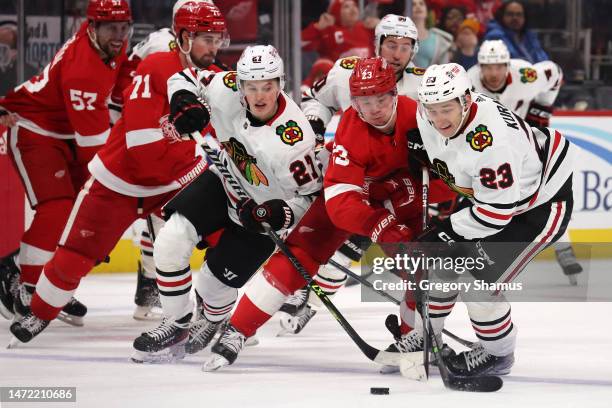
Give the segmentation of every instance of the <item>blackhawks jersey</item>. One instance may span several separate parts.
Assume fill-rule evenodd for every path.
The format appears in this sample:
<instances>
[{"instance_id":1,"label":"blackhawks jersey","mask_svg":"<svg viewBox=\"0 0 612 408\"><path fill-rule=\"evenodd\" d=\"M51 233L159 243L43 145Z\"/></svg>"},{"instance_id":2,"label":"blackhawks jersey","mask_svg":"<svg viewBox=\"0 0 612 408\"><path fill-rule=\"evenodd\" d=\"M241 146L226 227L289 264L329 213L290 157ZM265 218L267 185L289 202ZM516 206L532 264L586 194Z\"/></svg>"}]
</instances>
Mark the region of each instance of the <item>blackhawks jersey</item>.
<instances>
[{"instance_id":1,"label":"blackhawks jersey","mask_svg":"<svg viewBox=\"0 0 612 408\"><path fill-rule=\"evenodd\" d=\"M452 214L450 218L453 231L467 239L478 239L497 233L509 223L513 216L550 201L572 174L572 146L557 130L546 128L530 128L520 117L498 102L482 94L473 93L473 101L466 123L457 135L451 138L445 138L436 131L427 119L423 109L419 109L417 120L423 143L432 164L432 170L454 190L472 200L474 205Z\"/></svg>"},{"instance_id":2,"label":"blackhawks jersey","mask_svg":"<svg viewBox=\"0 0 612 408\"><path fill-rule=\"evenodd\" d=\"M220 157L230 172L251 198L259 203L272 199L284 199L292 210L296 221L302 216L312 201L311 195L319 191L322 184L320 170L314 154L315 136L308 122L299 107L282 91L278 97L278 112L265 123L259 122L242 106L237 88L237 78L235 70L216 73L202 70L197 72L187 69L168 80L168 93L170 98L175 91L185 89L206 100L211 110L211 124L222 147ZM223 182L232 206L238 201L238 197L229 184ZM235 222L240 223L234 211L230 210L229 215Z\"/></svg>"},{"instance_id":3,"label":"blackhawks jersey","mask_svg":"<svg viewBox=\"0 0 612 408\"><path fill-rule=\"evenodd\" d=\"M349 78L359 57L348 57L337 60L332 68L325 77L314 84L312 88L303 95L302 109L307 117L313 116L322 120L325 126L329 123L333 115L337 112L347 110L351 105L349 86ZM411 62L404 71L401 79L397 82L398 94L407 96L415 100L417 99L417 89L420 83L424 69L413 66Z\"/></svg>"},{"instance_id":4,"label":"blackhawks jersey","mask_svg":"<svg viewBox=\"0 0 612 408\"><path fill-rule=\"evenodd\" d=\"M521 118L525 118L532 101L545 106L552 106L560 90L562 79L562 72L559 66L551 61L544 61L534 65L521 59L511 59L505 85L502 89L496 92L492 92L483 85L481 77L481 70L479 65L475 65L468 70L468 75L475 91L489 96L499 101L505 106L516 112Z\"/></svg>"}]
</instances>

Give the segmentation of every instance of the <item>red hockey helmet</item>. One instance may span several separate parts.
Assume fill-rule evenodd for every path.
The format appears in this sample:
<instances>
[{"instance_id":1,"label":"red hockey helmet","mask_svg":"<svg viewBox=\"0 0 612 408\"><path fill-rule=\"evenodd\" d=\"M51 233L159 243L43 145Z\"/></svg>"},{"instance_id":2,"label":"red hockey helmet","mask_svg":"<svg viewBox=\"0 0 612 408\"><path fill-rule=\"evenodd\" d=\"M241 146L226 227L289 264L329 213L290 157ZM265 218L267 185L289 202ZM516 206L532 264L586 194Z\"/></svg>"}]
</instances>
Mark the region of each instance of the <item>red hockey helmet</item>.
<instances>
[{"instance_id":1,"label":"red hockey helmet","mask_svg":"<svg viewBox=\"0 0 612 408\"><path fill-rule=\"evenodd\" d=\"M359 59L356 64L350 77L349 82L350 93L351 97L366 96L375 95L389 92L396 89L396 78L393 70L382 57L367 58Z\"/></svg>"},{"instance_id":2,"label":"red hockey helmet","mask_svg":"<svg viewBox=\"0 0 612 408\"><path fill-rule=\"evenodd\" d=\"M211 3L199 1L187 1L178 8L174 14L173 19L173 31L178 37L183 29L191 33L202 32L213 32L222 33L227 37L227 29L225 20L217 6Z\"/></svg>"},{"instance_id":3,"label":"red hockey helmet","mask_svg":"<svg viewBox=\"0 0 612 408\"><path fill-rule=\"evenodd\" d=\"M111 22L132 21L132 17L130 7L126 0L90 0L87 9L86 16L87 14L87 19L96 22Z\"/></svg>"}]
</instances>

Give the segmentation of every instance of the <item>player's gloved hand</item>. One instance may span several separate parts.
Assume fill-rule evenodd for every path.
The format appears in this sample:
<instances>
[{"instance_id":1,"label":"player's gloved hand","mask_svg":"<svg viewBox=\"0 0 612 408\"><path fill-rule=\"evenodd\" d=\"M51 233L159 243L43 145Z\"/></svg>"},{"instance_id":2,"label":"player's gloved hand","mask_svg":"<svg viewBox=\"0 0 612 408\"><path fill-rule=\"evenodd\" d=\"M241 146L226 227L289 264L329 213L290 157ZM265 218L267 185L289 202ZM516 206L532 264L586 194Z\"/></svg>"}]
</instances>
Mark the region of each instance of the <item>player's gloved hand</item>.
<instances>
[{"instance_id":1,"label":"player's gloved hand","mask_svg":"<svg viewBox=\"0 0 612 408\"><path fill-rule=\"evenodd\" d=\"M551 119L553 109L552 106L546 106L538 104L539 103L532 102L529 107L527 115L525 120L530 126L535 127L548 127L550 124L550 117Z\"/></svg>"},{"instance_id":2,"label":"player's gloved hand","mask_svg":"<svg viewBox=\"0 0 612 408\"><path fill-rule=\"evenodd\" d=\"M258 205L251 199L247 199L239 202L237 208L237 214L243 226L250 231L261 232L265 232L261 223L266 223L270 226L272 230L277 231L288 228L293 225L294 219L293 211L285 201L280 199L272 199Z\"/></svg>"},{"instance_id":3,"label":"player's gloved hand","mask_svg":"<svg viewBox=\"0 0 612 408\"><path fill-rule=\"evenodd\" d=\"M307 115L307 119L309 122L315 134L316 140L316 145L323 145L325 140L324 137L326 128L323 122L323 120L316 116L312 115Z\"/></svg>"},{"instance_id":4,"label":"player's gloved hand","mask_svg":"<svg viewBox=\"0 0 612 408\"><path fill-rule=\"evenodd\" d=\"M193 132L203 130L208 124L210 120L210 113L208 107L199 100L196 95L191 92L184 90L180 90L173 94L170 103L170 121L174 126L176 130L179 134L189 134Z\"/></svg>"},{"instance_id":5,"label":"player's gloved hand","mask_svg":"<svg viewBox=\"0 0 612 408\"><path fill-rule=\"evenodd\" d=\"M453 231L450 218L440 220L434 217L435 218L431 218L429 227L425 231L415 238L415 241L422 242L443 243L447 244L452 247L455 243L468 241Z\"/></svg>"},{"instance_id":6,"label":"player's gloved hand","mask_svg":"<svg viewBox=\"0 0 612 408\"><path fill-rule=\"evenodd\" d=\"M405 225L399 223L394 215L386 211L374 222L370 238L372 242L381 243L397 243L411 241L413 238L413 233L411 229Z\"/></svg>"}]
</instances>

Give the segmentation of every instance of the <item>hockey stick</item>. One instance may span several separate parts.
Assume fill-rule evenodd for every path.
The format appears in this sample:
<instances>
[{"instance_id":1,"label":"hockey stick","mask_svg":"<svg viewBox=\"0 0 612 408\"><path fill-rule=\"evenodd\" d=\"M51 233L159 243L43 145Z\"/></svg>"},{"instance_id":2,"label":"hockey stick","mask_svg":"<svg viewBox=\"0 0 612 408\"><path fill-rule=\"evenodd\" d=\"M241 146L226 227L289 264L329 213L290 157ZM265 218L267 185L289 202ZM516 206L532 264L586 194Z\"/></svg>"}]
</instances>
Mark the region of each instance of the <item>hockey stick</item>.
<instances>
[{"instance_id":1,"label":"hockey stick","mask_svg":"<svg viewBox=\"0 0 612 408\"><path fill-rule=\"evenodd\" d=\"M377 289L365 278L353 272L349 269L338 263L331 258L328 263L366 287L383 297L389 300L396 305L400 305L401 301L387 293L383 291ZM451 338L461 344L465 346L473 349L476 345L476 343L464 339L445 329L443 329L442 333Z\"/></svg>"},{"instance_id":2,"label":"hockey stick","mask_svg":"<svg viewBox=\"0 0 612 408\"><path fill-rule=\"evenodd\" d=\"M306 281L311 289L319 298L329 311L367 358L381 365L393 365L404 366L409 368L413 367L413 379L423 380L424 376L423 370L418 367L422 362L420 358L420 353L405 353L389 352L377 349L364 341L344 317L321 288L317 285L299 261L293 254L280 237L266 223L262 223L263 228L279 249L289 260L295 268ZM211 148L198 131L190 134L194 139L202 148L224 178L231 186L241 199L246 199L250 198L246 192L221 161L216 151Z\"/></svg>"},{"instance_id":3,"label":"hockey stick","mask_svg":"<svg viewBox=\"0 0 612 408\"><path fill-rule=\"evenodd\" d=\"M431 341L431 349L433 353L443 382L446 388L458 391L485 392L492 392L497 391L502 388L503 382L501 378L497 376L459 377L450 373L441 353L442 345L436 336L433 328L429 314L429 307L428 290L421 291L421 298L420 303L424 334L424 363L428 375L429 357L429 341ZM428 214L427 216L429 185L429 174L428 170L425 166L422 170L422 200L423 210L422 227L424 232L427 226ZM423 277L427 278L428 271L425 268Z\"/></svg>"}]
</instances>

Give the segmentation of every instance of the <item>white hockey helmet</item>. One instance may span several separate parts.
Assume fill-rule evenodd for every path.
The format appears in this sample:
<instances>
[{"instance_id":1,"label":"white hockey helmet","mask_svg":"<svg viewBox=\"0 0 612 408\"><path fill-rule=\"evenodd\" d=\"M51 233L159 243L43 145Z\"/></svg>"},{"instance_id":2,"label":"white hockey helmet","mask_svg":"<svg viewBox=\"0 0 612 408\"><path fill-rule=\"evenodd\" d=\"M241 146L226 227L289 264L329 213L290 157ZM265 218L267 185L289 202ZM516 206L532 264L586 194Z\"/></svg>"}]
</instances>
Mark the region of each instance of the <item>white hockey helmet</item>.
<instances>
[{"instance_id":1,"label":"white hockey helmet","mask_svg":"<svg viewBox=\"0 0 612 408\"><path fill-rule=\"evenodd\" d=\"M510 64L510 54L508 48L502 40L488 40L483 42L479 50L478 55L478 64Z\"/></svg>"},{"instance_id":2,"label":"white hockey helmet","mask_svg":"<svg viewBox=\"0 0 612 408\"><path fill-rule=\"evenodd\" d=\"M413 21L408 17L392 14L387 14L380 20L375 29L375 55L378 56L379 54L381 42L385 36L393 36L409 38L413 40L413 50L412 55L415 55L418 51L418 31Z\"/></svg>"},{"instance_id":3,"label":"white hockey helmet","mask_svg":"<svg viewBox=\"0 0 612 408\"><path fill-rule=\"evenodd\" d=\"M254 46L248 46L243 52L237 63L237 85L241 101L246 107L246 102L244 99L244 93L242 89L241 81L258 80L264 80L278 78L280 90L284 89L285 84L284 63L277 50L271 45L258 45Z\"/></svg>"},{"instance_id":4,"label":"white hockey helmet","mask_svg":"<svg viewBox=\"0 0 612 408\"><path fill-rule=\"evenodd\" d=\"M454 63L448 63L439 65L432 65L427 68L424 74L418 89L418 97L420 102L424 104L428 104L444 102L458 98L462 100L465 95L470 94L472 86L471 82L465 70L461 65Z\"/></svg>"}]
</instances>

